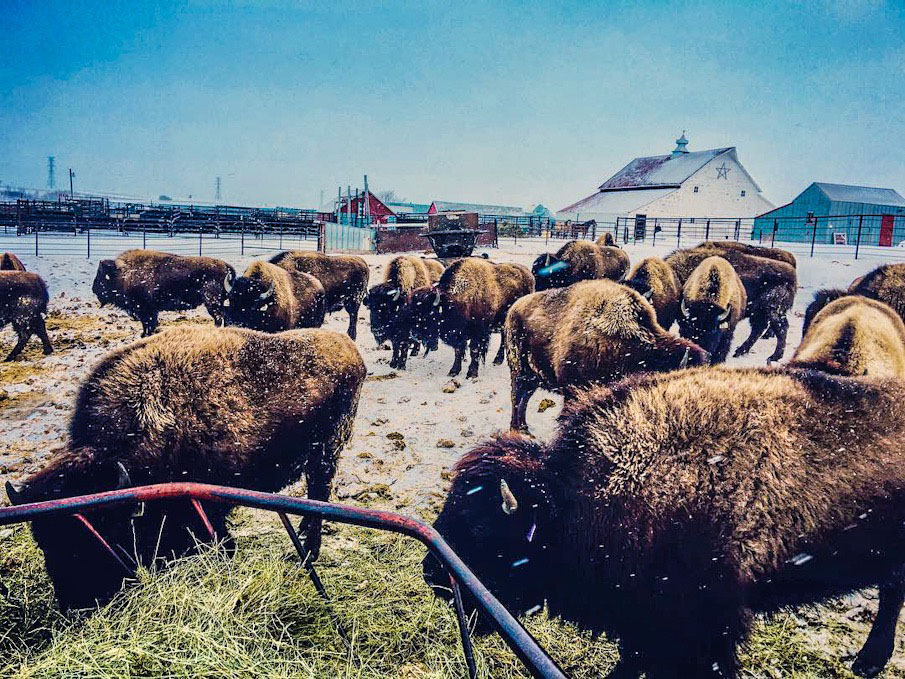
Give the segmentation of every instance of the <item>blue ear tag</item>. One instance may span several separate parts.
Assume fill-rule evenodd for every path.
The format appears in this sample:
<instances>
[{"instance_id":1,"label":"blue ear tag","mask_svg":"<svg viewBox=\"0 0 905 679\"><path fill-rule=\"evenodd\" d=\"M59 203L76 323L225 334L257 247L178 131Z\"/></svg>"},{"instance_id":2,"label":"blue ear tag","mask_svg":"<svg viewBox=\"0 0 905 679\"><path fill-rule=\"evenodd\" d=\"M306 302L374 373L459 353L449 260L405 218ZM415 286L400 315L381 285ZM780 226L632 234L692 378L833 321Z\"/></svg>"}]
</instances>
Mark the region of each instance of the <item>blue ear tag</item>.
<instances>
[{"instance_id":1,"label":"blue ear tag","mask_svg":"<svg viewBox=\"0 0 905 679\"><path fill-rule=\"evenodd\" d=\"M568 262L560 261L543 268L538 271L537 275L542 276L547 276L552 274L566 269L570 266Z\"/></svg>"}]
</instances>

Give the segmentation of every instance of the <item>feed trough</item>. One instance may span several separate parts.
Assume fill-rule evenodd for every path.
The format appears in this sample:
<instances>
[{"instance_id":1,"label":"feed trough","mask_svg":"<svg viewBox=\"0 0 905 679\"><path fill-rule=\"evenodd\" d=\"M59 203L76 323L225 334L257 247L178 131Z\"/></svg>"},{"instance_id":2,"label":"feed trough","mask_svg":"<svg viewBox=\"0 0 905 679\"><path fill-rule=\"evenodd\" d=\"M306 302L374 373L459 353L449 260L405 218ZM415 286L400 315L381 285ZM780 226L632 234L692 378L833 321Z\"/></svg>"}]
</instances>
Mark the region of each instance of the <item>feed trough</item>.
<instances>
[{"instance_id":1,"label":"feed trough","mask_svg":"<svg viewBox=\"0 0 905 679\"><path fill-rule=\"evenodd\" d=\"M481 232L478 227L479 222L478 213L445 213L429 216L428 231L419 235L428 239L436 255L441 259L458 258L470 256L474 249L477 239Z\"/></svg>"}]
</instances>

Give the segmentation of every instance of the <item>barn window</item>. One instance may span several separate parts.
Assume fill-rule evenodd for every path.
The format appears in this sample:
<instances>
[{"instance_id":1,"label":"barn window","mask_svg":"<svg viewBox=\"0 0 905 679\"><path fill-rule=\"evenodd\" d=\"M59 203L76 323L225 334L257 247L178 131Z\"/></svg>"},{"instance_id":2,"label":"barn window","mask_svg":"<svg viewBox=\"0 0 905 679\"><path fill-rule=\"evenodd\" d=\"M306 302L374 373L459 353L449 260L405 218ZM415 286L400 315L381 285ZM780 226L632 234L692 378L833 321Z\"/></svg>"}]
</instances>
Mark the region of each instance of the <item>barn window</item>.
<instances>
[{"instance_id":1,"label":"barn window","mask_svg":"<svg viewBox=\"0 0 905 679\"><path fill-rule=\"evenodd\" d=\"M745 197L746 196L746 192L745 190L741 190L741 197Z\"/></svg>"},{"instance_id":2,"label":"barn window","mask_svg":"<svg viewBox=\"0 0 905 679\"><path fill-rule=\"evenodd\" d=\"M694 186L693 191L694 193L698 193L699 192L699 188L698 186Z\"/></svg>"}]
</instances>

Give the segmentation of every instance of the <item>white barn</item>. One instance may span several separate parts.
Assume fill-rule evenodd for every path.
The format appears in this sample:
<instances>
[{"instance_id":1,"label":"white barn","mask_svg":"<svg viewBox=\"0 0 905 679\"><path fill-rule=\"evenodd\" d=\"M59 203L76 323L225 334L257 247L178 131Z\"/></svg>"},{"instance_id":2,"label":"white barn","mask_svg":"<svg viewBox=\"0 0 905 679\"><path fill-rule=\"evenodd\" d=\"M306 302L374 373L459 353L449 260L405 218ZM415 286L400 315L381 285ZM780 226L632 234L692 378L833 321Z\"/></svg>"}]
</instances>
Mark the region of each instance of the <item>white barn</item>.
<instances>
[{"instance_id":1,"label":"white barn","mask_svg":"<svg viewBox=\"0 0 905 679\"><path fill-rule=\"evenodd\" d=\"M753 217L772 209L774 205L763 196L760 188L738 159L735 146L692 152L687 149L688 142L683 132L672 154L636 158L598 187L597 192L557 211L557 219L613 221L618 217L632 217L639 215L650 217L733 217Z\"/></svg>"}]
</instances>

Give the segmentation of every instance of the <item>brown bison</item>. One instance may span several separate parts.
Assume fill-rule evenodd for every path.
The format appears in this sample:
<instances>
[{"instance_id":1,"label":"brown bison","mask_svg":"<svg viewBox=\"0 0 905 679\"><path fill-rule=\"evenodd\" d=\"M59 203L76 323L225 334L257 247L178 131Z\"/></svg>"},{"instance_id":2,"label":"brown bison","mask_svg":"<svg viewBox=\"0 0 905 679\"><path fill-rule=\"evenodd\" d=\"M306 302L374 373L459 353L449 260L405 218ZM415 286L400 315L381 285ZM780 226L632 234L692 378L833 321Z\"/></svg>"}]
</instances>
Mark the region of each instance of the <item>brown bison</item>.
<instances>
[{"instance_id":1,"label":"brown bison","mask_svg":"<svg viewBox=\"0 0 905 679\"><path fill-rule=\"evenodd\" d=\"M299 271L313 276L321 282L325 290L327 314L344 308L349 316L348 336L355 340L357 334L358 310L367 291L369 272L367 263L361 257L350 255L326 255L318 252L306 251L286 251L278 254L271 259L271 263L289 270Z\"/></svg>"},{"instance_id":2,"label":"brown bison","mask_svg":"<svg viewBox=\"0 0 905 679\"><path fill-rule=\"evenodd\" d=\"M576 240L564 244L555 255L546 254L538 257L534 262L531 270L536 280L536 289L540 291L556 287L564 287L578 281L605 278L618 281L624 277L629 268L629 258L623 250L617 247L601 246L590 241Z\"/></svg>"},{"instance_id":3,"label":"brown bison","mask_svg":"<svg viewBox=\"0 0 905 679\"><path fill-rule=\"evenodd\" d=\"M720 256L728 261L742 280L747 296L747 306L743 315L750 320L751 334L735 351L734 356L738 357L748 353L758 339L771 333L776 336L776 347L767 362L779 360L784 355L788 326L788 315L797 292L797 278L796 269L788 263L774 259L749 255L731 248L707 248L676 250L665 259L673 269L679 282L682 286L697 266L707 257Z\"/></svg>"},{"instance_id":4,"label":"brown bison","mask_svg":"<svg viewBox=\"0 0 905 679\"><path fill-rule=\"evenodd\" d=\"M707 354L696 344L670 335L657 322L653 307L637 292L609 280L581 281L569 287L530 294L516 301L507 315L504 332L511 378L511 394L512 410L510 427L514 430L527 430L525 416L528 402L537 388L553 390L571 397L575 390L597 383L609 382L635 372L674 370L707 363Z\"/></svg>"},{"instance_id":5,"label":"brown bison","mask_svg":"<svg viewBox=\"0 0 905 679\"><path fill-rule=\"evenodd\" d=\"M247 268L242 277L225 281L225 287L228 297L224 302L225 324L269 332L279 332L295 328L321 327L325 316L325 290L315 277L301 272L288 270L266 262L255 261Z\"/></svg>"},{"instance_id":6,"label":"brown bison","mask_svg":"<svg viewBox=\"0 0 905 679\"><path fill-rule=\"evenodd\" d=\"M887 304L859 296L844 296L830 303L812 317L802 341L788 366L793 367L811 368L838 375L905 378L905 323Z\"/></svg>"},{"instance_id":7,"label":"brown bison","mask_svg":"<svg viewBox=\"0 0 905 679\"><path fill-rule=\"evenodd\" d=\"M809 370L705 368L636 378L584 393L562 417L557 436L546 447L515 434L482 444L458 462L450 493L434 526L488 588L514 613L541 609L545 601L550 613L620 640L621 659L610 677L738 677L737 646L746 640L755 613L769 613L880 585L879 614L853 668L861 676L876 676L889 660L905 591L905 423L900 414L905 392L903 381L844 378ZM425 578L440 596L448 596L448 581L437 561L429 555L424 562Z\"/></svg>"},{"instance_id":8,"label":"brown bison","mask_svg":"<svg viewBox=\"0 0 905 679\"><path fill-rule=\"evenodd\" d=\"M1 270L0 275L0 328L10 324L17 335L17 342L4 361L12 361L19 355L32 335L36 334L42 342L44 355L52 354L53 349L46 330L44 319L47 313L49 294L45 283L39 275L19 270Z\"/></svg>"},{"instance_id":9,"label":"brown bison","mask_svg":"<svg viewBox=\"0 0 905 679\"><path fill-rule=\"evenodd\" d=\"M5 251L0 258L0 271L4 270L11 271L26 271L26 268L19 258L15 255Z\"/></svg>"},{"instance_id":10,"label":"brown bison","mask_svg":"<svg viewBox=\"0 0 905 679\"><path fill-rule=\"evenodd\" d=\"M370 326L375 339L379 345L388 340L392 343L393 353L390 368L405 370L409 349L415 356L420 346L411 339L411 320L409 316L411 294L417 288L433 285L438 281L444 270L443 264L437 260L420 257L401 255L391 260L387 267L383 283L373 286L369 291L363 302L370 311ZM426 347L425 354L430 351Z\"/></svg>"},{"instance_id":11,"label":"brown bison","mask_svg":"<svg viewBox=\"0 0 905 679\"><path fill-rule=\"evenodd\" d=\"M696 248L705 249L712 249L733 250L745 254L762 257L784 262L794 267L797 267L797 261L795 257L791 252L778 248L755 245L729 240L721 241L705 241L699 244Z\"/></svg>"},{"instance_id":12,"label":"brown bison","mask_svg":"<svg viewBox=\"0 0 905 679\"><path fill-rule=\"evenodd\" d=\"M860 295L883 302L892 308L905 321L905 264L887 264L878 267L862 277L854 280L847 293Z\"/></svg>"},{"instance_id":13,"label":"brown bison","mask_svg":"<svg viewBox=\"0 0 905 679\"><path fill-rule=\"evenodd\" d=\"M598 238L595 242L598 247L619 247L612 233L606 232Z\"/></svg>"},{"instance_id":14,"label":"brown bison","mask_svg":"<svg viewBox=\"0 0 905 679\"><path fill-rule=\"evenodd\" d=\"M711 256L704 259L693 271L683 286L678 322L681 336L694 342L710 353L713 364L725 361L731 346L735 329L746 308L747 296L743 283L730 263L720 256Z\"/></svg>"},{"instance_id":15,"label":"brown bison","mask_svg":"<svg viewBox=\"0 0 905 679\"><path fill-rule=\"evenodd\" d=\"M666 330L670 329L672 325L677 319L680 309L681 288L671 267L662 259L658 257L647 257L634 267L623 284L637 291L649 301L656 311L658 323Z\"/></svg>"},{"instance_id":16,"label":"brown bison","mask_svg":"<svg viewBox=\"0 0 905 679\"><path fill-rule=\"evenodd\" d=\"M410 304L412 338L434 351L440 338L455 350L455 361L448 375L453 376L460 374L466 348L470 349L471 358L467 372L468 378L478 377L479 362L486 358L491 332L502 330L507 313L515 300L534 291L534 280L528 268L517 264L493 263L479 257L470 257L453 262L444 272L436 286L429 288L419 288L413 292ZM500 365L505 357L505 337L493 362Z\"/></svg>"},{"instance_id":17,"label":"brown bison","mask_svg":"<svg viewBox=\"0 0 905 679\"><path fill-rule=\"evenodd\" d=\"M92 288L101 306L112 304L122 309L142 324L142 336L148 336L157 329L159 311L187 310L203 305L218 326L223 324L223 303L226 297L224 283L235 277L235 270L223 261L208 257L181 256L150 250L130 250L120 254L115 260L101 260Z\"/></svg>"},{"instance_id":18,"label":"brown bison","mask_svg":"<svg viewBox=\"0 0 905 679\"><path fill-rule=\"evenodd\" d=\"M340 450L349 438L366 369L352 340L328 330L299 330L273 335L240 328L176 327L108 354L87 378L80 391L71 423L68 444L19 488L6 485L12 504L41 501L116 489L120 487L178 481L193 481L276 492L306 476L309 498L328 501ZM62 609L82 608L106 601L123 585L124 570L73 517L35 520L32 525ZM162 558L194 552L197 540L207 538L205 528L187 501L148 504L141 517L131 507L94 510L88 517L112 548L148 567L158 554ZM218 538L231 542L226 522L229 507L212 504L205 507ZM315 559L320 547L320 521L306 521L306 547Z\"/></svg>"}]
</instances>

